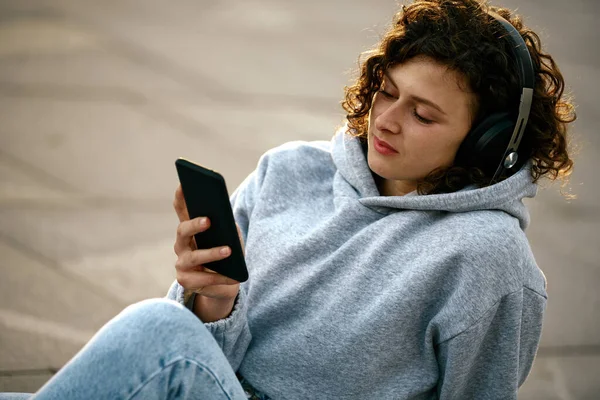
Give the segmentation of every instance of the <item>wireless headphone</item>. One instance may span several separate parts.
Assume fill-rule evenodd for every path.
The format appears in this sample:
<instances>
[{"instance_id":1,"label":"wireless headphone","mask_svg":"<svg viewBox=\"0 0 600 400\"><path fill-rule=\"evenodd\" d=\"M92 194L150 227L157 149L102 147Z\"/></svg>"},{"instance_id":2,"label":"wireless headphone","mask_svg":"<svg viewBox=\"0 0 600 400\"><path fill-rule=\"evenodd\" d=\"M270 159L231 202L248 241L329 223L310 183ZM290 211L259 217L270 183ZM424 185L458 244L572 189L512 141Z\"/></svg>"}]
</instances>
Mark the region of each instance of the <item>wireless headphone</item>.
<instances>
[{"instance_id":1,"label":"wireless headphone","mask_svg":"<svg viewBox=\"0 0 600 400\"><path fill-rule=\"evenodd\" d=\"M503 175L512 175L527 161L528 155L525 150L519 148L527 123L531 108L535 79L533 64L527 46L519 33L512 24L497 14L490 12L490 16L500 23L508 34L507 38L511 43L513 58L516 62L521 89L520 102L516 120L513 113L507 112L498 112L487 116L470 131L459 148L456 158L456 164L462 166L476 166L481 168L487 175L493 173L490 184L494 183Z\"/></svg>"}]
</instances>

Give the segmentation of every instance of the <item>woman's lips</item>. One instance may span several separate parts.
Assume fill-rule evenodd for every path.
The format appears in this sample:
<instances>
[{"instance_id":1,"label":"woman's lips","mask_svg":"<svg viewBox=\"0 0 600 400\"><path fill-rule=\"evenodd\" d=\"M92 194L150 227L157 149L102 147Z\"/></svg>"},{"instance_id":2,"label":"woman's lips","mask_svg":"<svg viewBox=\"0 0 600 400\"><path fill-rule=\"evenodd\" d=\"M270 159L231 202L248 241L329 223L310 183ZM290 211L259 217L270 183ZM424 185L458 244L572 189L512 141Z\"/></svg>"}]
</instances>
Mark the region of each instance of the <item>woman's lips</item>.
<instances>
[{"instance_id":1,"label":"woman's lips","mask_svg":"<svg viewBox=\"0 0 600 400\"><path fill-rule=\"evenodd\" d=\"M374 147L376 151L383 155L390 155L398 153L394 148L384 141L383 141L379 139L374 135L373 136L373 141Z\"/></svg>"}]
</instances>

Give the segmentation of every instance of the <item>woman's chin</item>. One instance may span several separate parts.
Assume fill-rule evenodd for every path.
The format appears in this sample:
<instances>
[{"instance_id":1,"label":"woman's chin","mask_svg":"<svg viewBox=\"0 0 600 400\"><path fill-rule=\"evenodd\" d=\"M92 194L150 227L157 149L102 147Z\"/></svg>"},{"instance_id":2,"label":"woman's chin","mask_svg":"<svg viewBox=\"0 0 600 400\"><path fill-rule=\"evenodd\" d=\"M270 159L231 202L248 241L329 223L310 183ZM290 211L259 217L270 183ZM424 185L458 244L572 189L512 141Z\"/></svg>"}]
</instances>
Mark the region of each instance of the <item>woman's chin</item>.
<instances>
[{"instance_id":1,"label":"woman's chin","mask_svg":"<svg viewBox=\"0 0 600 400\"><path fill-rule=\"evenodd\" d=\"M377 154L369 154L368 161L368 165L371 171L381 177L387 179L393 179L393 167L390 163L380 159L377 156Z\"/></svg>"}]
</instances>

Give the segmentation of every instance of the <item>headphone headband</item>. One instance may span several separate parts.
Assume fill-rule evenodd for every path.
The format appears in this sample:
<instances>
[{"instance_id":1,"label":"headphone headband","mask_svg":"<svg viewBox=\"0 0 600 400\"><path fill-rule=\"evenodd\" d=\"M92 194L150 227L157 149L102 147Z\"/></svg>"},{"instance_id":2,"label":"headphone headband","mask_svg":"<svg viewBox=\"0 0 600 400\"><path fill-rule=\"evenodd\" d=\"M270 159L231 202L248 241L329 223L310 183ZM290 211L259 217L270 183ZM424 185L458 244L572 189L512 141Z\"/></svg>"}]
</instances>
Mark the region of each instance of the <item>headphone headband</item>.
<instances>
[{"instance_id":1,"label":"headphone headband","mask_svg":"<svg viewBox=\"0 0 600 400\"><path fill-rule=\"evenodd\" d=\"M491 185L497 180L505 170L514 166L518 160L518 148L524 133L527 123L531 108L535 79L535 74L531 57L526 44L520 34L512 24L499 15L493 12L488 14L498 21L508 34L514 59L516 63L521 87L521 93L518 114L510 141L492 178Z\"/></svg>"},{"instance_id":2,"label":"headphone headband","mask_svg":"<svg viewBox=\"0 0 600 400\"><path fill-rule=\"evenodd\" d=\"M512 24L498 14L490 11L488 14L493 17L496 21L500 23L508 34L513 45L511 49L513 53L515 62L517 63L517 69L522 87L534 89L535 77L533 63L526 44L520 34Z\"/></svg>"}]
</instances>

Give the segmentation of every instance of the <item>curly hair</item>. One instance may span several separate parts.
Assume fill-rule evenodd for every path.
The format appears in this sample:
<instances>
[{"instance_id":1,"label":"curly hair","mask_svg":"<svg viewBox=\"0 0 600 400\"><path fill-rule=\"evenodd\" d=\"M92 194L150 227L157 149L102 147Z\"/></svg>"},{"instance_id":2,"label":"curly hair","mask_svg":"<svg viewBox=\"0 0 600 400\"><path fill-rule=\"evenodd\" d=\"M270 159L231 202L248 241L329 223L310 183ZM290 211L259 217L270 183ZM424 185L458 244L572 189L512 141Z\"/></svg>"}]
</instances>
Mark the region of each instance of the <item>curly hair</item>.
<instances>
[{"instance_id":1,"label":"curly hair","mask_svg":"<svg viewBox=\"0 0 600 400\"><path fill-rule=\"evenodd\" d=\"M345 98L342 102L348 125L347 133L360 138L365 144L367 136L369 113L375 93L380 89L385 70L419 55L427 56L462 74L469 87L464 89L474 93L477 101L473 126L490 113L507 111L514 112L518 108L520 91L519 76L509 48L511 41L501 39L506 33L497 21L487 13L495 12L511 23L520 33L528 47L535 70L535 84L531 110L522 145L529 149L529 157L532 161L531 175L535 183L544 175L553 180L560 178L565 185L574 164L568 153L567 125L576 119L573 103L564 95L564 79L552 56L542 51L539 35L523 25L521 17L504 8L491 6L483 0L414 0L412 4L403 7L395 16L391 27L384 36L377 48L364 54L366 58L360 65L360 75L353 85L345 87ZM440 167L417 183L417 191L421 194L452 192L471 184L481 187L488 185L491 179L481 168L454 166Z\"/></svg>"}]
</instances>

